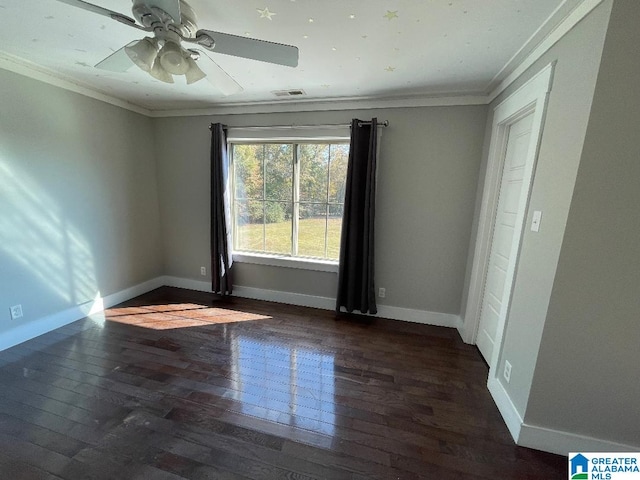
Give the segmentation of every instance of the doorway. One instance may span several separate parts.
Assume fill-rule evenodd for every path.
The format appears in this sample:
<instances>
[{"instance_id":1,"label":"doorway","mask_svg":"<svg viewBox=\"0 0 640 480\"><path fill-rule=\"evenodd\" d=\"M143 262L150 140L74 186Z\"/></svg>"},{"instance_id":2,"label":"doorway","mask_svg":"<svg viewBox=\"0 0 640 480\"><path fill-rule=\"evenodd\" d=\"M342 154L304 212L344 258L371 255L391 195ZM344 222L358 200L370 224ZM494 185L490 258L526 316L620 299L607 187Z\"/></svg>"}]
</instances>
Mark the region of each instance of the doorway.
<instances>
[{"instance_id":1,"label":"doorway","mask_svg":"<svg viewBox=\"0 0 640 480\"><path fill-rule=\"evenodd\" d=\"M532 185L548 95L551 88L553 64L549 64L495 108L493 118L489 154L485 179L468 296L461 335L467 343L477 344L490 367L489 377L497 377L497 368L503 337L508 321L508 314L528 205L529 196Z\"/></svg>"},{"instance_id":2,"label":"doorway","mask_svg":"<svg viewBox=\"0 0 640 480\"><path fill-rule=\"evenodd\" d=\"M489 365L492 358L501 313L508 303L510 287L506 280L518 246L515 242L519 209L522 205L520 199L523 193L524 176L527 162L533 160L528 156L533 120L533 111L507 127L508 131L503 170L498 197L498 202L483 295L476 344Z\"/></svg>"}]
</instances>

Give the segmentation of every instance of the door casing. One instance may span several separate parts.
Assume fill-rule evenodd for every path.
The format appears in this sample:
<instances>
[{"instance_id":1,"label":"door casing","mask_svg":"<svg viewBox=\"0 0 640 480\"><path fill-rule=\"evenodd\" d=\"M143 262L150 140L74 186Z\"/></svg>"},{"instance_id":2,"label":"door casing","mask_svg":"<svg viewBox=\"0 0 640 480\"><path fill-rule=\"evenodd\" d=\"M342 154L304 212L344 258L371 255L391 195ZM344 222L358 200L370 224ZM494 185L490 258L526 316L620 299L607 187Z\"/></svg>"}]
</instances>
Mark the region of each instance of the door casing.
<instances>
[{"instance_id":1,"label":"door casing","mask_svg":"<svg viewBox=\"0 0 640 480\"><path fill-rule=\"evenodd\" d=\"M519 257L525 220L527 216L528 205L542 133L548 96L551 89L554 66L553 63L548 65L495 107L494 111L488 161L483 190L479 220L466 307L464 314L464 322L460 333L465 342L475 344L477 336L485 282L498 203L498 198L510 125L533 112L533 122L528 153L527 169L524 176L521 199L514 233L512 258L506 277L507 292L504 307L499 318L492 358L489 364L490 369L489 378L497 376L498 361L502 350L502 342L508 319L508 314Z\"/></svg>"}]
</instances>

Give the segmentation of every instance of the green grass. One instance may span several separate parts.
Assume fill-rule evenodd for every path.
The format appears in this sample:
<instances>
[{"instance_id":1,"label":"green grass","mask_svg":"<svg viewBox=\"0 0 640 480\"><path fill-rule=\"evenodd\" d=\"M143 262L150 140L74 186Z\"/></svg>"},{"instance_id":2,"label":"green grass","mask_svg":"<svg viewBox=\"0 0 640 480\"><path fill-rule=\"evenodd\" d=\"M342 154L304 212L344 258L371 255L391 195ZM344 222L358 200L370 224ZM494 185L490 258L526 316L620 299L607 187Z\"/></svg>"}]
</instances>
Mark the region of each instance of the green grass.
<instances>
[{"instance_id":1,"label":"green grass","mask_svg":"<svg viewBox=\"0 0 640 480\"><path fill-rule=\"evenodd\" d=\"M341 219L330 218L328 222L327 253L325 257L325 218L319 218L300 219L298 237L298 256L322 258L337 260L339 255L341 228ZM291 221L287 221L279 223L265 224L264 229L265 238L263 244L263 224L249 224L238 227L236 249L243 251L254 251L259 252L291 255Z\"/></svg>"}]
</instances>

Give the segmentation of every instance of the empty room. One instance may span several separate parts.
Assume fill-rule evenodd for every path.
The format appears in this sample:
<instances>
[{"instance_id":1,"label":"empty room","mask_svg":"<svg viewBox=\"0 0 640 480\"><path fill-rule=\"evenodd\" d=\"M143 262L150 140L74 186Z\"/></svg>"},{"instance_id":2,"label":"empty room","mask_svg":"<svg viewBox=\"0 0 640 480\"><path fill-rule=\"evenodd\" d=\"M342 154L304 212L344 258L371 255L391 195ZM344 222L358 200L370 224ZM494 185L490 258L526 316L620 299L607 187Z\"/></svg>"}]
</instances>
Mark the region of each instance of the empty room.
<instances>
[{"instance_id":1,"label":"empty room","mask_svg":"<svg viewBox=\"0 0 640 480\"><path fill-rule=\"evenodd\" d=\"M0 479L533 479L606 478L588 452L640 452L640 93L637 88L640 3L635 0L284 0L235 2L219 0L0 0Z\"/></svg>"}]
</instances>

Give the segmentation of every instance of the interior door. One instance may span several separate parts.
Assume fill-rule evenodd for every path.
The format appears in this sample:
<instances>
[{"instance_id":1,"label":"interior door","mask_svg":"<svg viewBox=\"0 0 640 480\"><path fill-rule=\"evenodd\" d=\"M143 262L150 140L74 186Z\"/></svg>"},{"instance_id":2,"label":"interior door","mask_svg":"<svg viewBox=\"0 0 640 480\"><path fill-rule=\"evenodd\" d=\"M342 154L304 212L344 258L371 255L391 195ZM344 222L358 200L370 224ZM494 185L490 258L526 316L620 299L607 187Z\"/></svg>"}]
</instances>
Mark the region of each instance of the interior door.
<instances>
[{"instance_id":1,"label":"interior door","mask_svg":"<svg viewBox=\"0 0 640 480\"><path fill-rule=\"evenodd\" d=\"M500 317L505 313L512 285L506 285L507 273L510 263L515 261L517 242L514 234L517 228L516 221L519 206L525 207L526 202L521 202L521 195L529 193L523 190L523 184L533 122L533 112L509 126L499 197L490 250L489 262L484 287L477 340L477 346L490 366Z\"/></svg>"}]
</instances>

